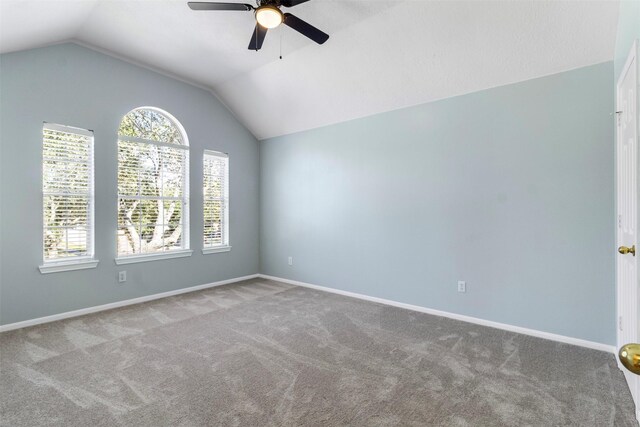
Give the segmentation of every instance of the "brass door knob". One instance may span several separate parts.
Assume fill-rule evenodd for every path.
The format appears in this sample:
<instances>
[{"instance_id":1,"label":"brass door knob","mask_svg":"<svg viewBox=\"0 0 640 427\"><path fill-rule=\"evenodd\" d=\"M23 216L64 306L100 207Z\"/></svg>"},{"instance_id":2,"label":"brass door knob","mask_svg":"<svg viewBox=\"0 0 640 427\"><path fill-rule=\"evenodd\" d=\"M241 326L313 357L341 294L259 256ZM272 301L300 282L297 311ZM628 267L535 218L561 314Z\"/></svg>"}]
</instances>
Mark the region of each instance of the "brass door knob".
<instances>
[{"instance_id":1,"label":"brass door knob","mask_svg":"<svg viewBox=\"0 0 640 427\"><path fill-rule=\"evenodd\" d=\"M631 246L633 247L620 246L617 251L621 254L627 254L631 253L634 257L635 255L635 245Z\"/></svg>"},{"instance_id":2,"label":"brass door knob","mask_svg":"<svg viewBox=\"0 0 640 427\"><path fill-rule=\"evenodd\" d=\"M634 343L624 345L619 352L619 358L622 364L631 372L637 375L640 375L640 344Z\"/></svg>"}]
</instances>

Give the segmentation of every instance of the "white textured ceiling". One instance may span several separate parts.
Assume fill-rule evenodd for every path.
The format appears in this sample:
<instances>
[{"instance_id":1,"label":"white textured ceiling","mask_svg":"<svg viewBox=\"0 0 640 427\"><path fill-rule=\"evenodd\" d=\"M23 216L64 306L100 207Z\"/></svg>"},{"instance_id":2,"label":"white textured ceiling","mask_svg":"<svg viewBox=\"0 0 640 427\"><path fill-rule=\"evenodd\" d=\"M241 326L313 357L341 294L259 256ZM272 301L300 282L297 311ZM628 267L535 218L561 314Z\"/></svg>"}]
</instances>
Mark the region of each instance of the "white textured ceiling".
<instances>
[{"instance_id":1,"label":"white textured ceiling","mask_svg":"<svg viewBox=\"0 0 640 427\"><path fill-rule=\"evenodd\" d=\"M183 0L0 0L0 52L9 52L70 40L77 40L211 88L259 139L285 134L545 75L610 60L613 56L619 5L617 1L562 1L526 0L486 1L314 0L287 10L332 35L329 41L320 47L287 27L270 31L261 52L248 51L247 47L255 21L249 12L192 12ZM278 60L281 36L284 59Z\"/></svg>"}]
</instances>

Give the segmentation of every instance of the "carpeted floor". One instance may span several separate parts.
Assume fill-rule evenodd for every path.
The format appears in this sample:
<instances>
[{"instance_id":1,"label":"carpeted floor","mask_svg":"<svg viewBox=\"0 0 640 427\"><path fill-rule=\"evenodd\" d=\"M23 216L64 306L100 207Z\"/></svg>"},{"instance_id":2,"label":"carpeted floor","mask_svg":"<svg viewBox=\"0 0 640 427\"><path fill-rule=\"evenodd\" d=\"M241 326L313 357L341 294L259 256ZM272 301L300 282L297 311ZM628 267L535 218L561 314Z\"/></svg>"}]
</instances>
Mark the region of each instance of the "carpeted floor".
<instances>
[{"instance_id":1,"label":"carpeted floor","mask_svg":"<svg viewBox=\"0 0 640 427\"><path fill-rule=\"evenodd\" d=\"M4 426L208 426L227 425L258 426L342 425L359 426L417 425L422 426L636 426L632 401L613 355L609 354L270 281L254 280L87 316L0 334L0 424Z\"/></svg>"}]
</instances>

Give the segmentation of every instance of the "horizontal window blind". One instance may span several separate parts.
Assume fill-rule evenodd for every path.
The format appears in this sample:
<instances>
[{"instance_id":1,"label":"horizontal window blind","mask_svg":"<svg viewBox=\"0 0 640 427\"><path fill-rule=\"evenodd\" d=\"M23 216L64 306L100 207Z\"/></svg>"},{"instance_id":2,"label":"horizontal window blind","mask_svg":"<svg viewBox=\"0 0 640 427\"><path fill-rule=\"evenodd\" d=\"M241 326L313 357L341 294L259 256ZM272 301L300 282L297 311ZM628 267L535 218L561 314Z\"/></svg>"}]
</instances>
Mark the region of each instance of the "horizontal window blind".
<instances>
[{"instance_id":1,"label":"horizontal window blind","mask_svg":"<svg viewBox=\"0 0 640 427\"><path fill-rule=\"evenodd\" d=\"M128 114L122 121L118 143L118 221L117 248L119 257L143 254L150 254L188 248L188 168L189 156L188 145L183 145L185 138L173 122L156 110L140 109Z\"/></svg>"},{"instance_id":2,"label":"horizontal window blind","mask_svg":"<svg viewBox=\"0 0 640 427\"><path fill-rule=\"evenodd\" d=\"M94 199L93 156L93 133L87 130L46 123L43 127L43 235L44 263L53 262L68 261L93 257L93 237L94 233L93 208Z\"/></svg>"},{"instance_id":3,"label":"horizontal window blind","mask_svg":"<svg viewBox=\"0 0 640 427\"><path fill-rule=\"evenodd\" d=\"M229 244L228 207L229 199L229 192L228 177L229 173L228 156L225 154L212 151L205 151L203 163L203 193L204 227L203 244L204 248L210 248L218 246L225 246Z\"/></svg>"}]
</instances>

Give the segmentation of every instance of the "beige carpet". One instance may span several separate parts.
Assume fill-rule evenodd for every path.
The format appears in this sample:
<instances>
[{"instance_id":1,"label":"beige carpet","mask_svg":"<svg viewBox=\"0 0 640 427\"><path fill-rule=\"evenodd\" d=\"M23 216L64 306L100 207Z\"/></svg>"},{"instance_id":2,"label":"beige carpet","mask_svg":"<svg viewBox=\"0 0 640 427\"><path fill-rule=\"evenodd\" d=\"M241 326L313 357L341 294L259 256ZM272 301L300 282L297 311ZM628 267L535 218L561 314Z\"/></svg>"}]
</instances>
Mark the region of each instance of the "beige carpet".
<instances>
[{"instance_id":1,"label":"beige carpet","mask_svg":"<svg viewBox=\"0 0 640 427\"><path fill-rule=\"evenodd\" d=\"M0 424L4 426L212 426L222 425L263 426L333 425L370 426L408 425L425 426L635 426L633 404L613 355L595 351L269 281L254 280L87 316L0 334Z\"/></svg>"}]
</instances>

